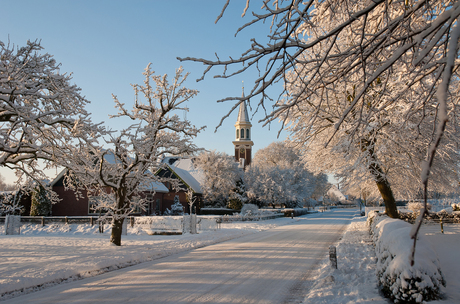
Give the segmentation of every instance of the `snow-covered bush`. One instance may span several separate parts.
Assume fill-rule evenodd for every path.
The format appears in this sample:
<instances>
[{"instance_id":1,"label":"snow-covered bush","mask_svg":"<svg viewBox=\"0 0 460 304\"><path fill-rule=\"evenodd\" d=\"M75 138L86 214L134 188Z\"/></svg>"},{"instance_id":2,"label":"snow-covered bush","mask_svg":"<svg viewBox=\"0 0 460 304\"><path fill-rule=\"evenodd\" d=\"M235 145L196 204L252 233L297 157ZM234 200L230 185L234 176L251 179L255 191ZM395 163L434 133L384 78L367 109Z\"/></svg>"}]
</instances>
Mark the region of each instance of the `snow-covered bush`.
<instances>
[{"instance_id":1,"label":"snow-covered bush","mask_svg":"<svg viewBox=\"0 0 460 304\"><path fill-rule=\"evenodd\" d=\"M253 204L244 204L242 208L241 209L241 215L243 215L243 216L248 214L253 215L257 214L259 209L258 206L257 206Z\"/></svg>"},{"instance_id":2,"label":"snow-covered bush","mask_svg":"<svg viewBox=\"0 0 460 304\"><path fill-rule=\"evenodd\" d=\"M413 212L414 213L419 214L421 209L425 208L424 207L424 203L422 202L412 201L407 204L407 208ZM427 209L430 210L431 210L432 206L431 204L427 203Z\"/></svg>"},{"instance_id":3,"label":"snow-covered bush","mask_svg":"<svg viewBox=\"0 0 460 304\"><path fill-rule=\"evenodd\" d=\"M179 201L178 196L176 196L174 200L174 204L171 206L171 210L170 211L167 207L164 213L166 215L182 215L183 213L183 206Z\"/></svg>"},{"instance_id":4,"label":"snow-covered bush","mask_svg":"<svg viewBox=\"0 0 460 304\"><path fill-rule=\"evenodd\" d=\"M438 299L440 294L440 289L441 285L445 286L445 282L441 272L439 260L436 253L429 243L423 239L423 235L418 237L415 255L415 264L411 267L409 259L413 242L409 236L413 225L398 219L393 219L373 213L370 218L371 225L377 258L377 271L378 281L384 294L396 303L421 303L422 301Z\"/></svg>"},{"instance_id":5,"label":"snow-covered bush","mask_svg":"<svg viewBox=\"0 0 460 304\"><path fill-rule=\"evenodd\" d=\"M460 211L460 204L455 204L455 203L451 205L454 212L455 211Z\"/></svg>"}]
</instances>

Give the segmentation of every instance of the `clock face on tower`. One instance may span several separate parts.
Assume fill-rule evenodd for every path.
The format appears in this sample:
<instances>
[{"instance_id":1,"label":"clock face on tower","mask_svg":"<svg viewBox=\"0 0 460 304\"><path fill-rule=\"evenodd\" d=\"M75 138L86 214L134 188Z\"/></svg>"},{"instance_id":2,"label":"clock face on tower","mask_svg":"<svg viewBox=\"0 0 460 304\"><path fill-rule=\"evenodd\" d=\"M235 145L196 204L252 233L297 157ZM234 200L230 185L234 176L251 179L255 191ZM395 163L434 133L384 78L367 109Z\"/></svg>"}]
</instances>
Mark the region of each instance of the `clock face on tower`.
<instances>
[{"instance_id":1,"label":"clock face on tower","mask_svg":"<svg viewBox=\"0 0 460 304\"><path fill-rule=\"evenodd\" d=\"M245 152L245 149L244 148L240 148L240 155L243 156L244 156Z\"/></svg>"}]
</instances>

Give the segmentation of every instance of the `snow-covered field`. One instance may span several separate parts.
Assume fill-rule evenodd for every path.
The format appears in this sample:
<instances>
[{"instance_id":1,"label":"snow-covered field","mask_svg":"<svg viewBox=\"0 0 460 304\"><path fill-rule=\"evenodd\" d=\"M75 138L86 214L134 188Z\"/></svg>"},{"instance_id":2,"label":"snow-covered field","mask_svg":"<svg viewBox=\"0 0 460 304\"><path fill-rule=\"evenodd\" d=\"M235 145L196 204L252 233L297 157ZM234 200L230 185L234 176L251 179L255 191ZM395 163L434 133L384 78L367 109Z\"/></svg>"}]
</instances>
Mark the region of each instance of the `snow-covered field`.
<instances>
[{"instance_id":1,"label":"snow-covered field","mask_svg":"<svg viewBox=\"0 0 460 304\"><path fill-rule=\"evenodd\" d=\"M0 299L8 299L15 293L28 292L64 281L90 277L104 272L170 255L179 252L201 247L290 223L297 218L279 218L260 222L240 222L224 224L220 230L172 236L151 236L136 228L128 230L128 235L122 238L123 246L119 247L109 245L108 239L109 235L107 229L105 234L97 234L97 227L74 225L23 226L21 236L12 236L0 235ZM341 241L337 244L338 270L331 269L326 251L319 271L313 276L315 282L310 290L306 291L305 303L390 303L379 294L375 272L375 255L364 217L356 216L350 224ZM460 303L460 265L457 261L460 244L460 227L456 225L444 225L444 234L440 233L439 225L426 225L422 230L437 251L447 283L447 288L443 289L445 300L429 303ZM303 217L316 217L315 213Z\"/></svg>"}]
</instances>

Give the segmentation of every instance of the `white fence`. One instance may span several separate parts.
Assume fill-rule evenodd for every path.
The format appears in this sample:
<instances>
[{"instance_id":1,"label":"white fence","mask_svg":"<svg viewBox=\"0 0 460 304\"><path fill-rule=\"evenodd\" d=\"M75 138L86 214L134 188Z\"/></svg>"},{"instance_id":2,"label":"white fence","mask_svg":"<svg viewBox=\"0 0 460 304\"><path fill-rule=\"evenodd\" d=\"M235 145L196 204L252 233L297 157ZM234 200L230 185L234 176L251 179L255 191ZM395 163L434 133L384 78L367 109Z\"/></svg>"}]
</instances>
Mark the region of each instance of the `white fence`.
<instances>
[{"instance_id":1,"label":"white fence","mask_svg":"<svg viewBox=\"0 0 460 304\"><path fill-rule=\"evenodd\" d=\"M202 217L194 215L186 215L184 216L163 216L135 217L134 225L141 226L144 230L152 233L153 234L161 234L162 232L177 233L187 232L192 233L196 233L197 230L202 231L217 230L219 227L220 217Z\"/></svg>"}]
</instances>

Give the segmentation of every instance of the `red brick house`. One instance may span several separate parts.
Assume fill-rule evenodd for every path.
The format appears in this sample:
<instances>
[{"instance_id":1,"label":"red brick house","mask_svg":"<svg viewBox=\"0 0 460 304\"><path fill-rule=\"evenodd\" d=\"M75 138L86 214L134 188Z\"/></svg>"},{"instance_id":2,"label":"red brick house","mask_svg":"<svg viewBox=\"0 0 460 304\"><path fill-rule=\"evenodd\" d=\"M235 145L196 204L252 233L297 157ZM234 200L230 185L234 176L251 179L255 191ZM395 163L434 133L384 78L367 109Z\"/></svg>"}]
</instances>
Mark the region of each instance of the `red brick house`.
<instances>
[{"instance_id":1,"label":"red brick house","mask_svg":"<svg viewBox=\"0 0 460 304\"><path fill-rule=\"evenodd\" d=\"M143 192L147 201L147 211L140 210L132 215L161 215L174 204L175 200L179 200L183 207L186 214L190 212L186 193L189 188L193 191L195 200L194 211L199 214L202 206L202 197L201 182L204 175L193 164L193 159L185 157L166 157L162 162L167 165L155 173L156 175L167 178L178 179L180 190L176 191L169 182L151 184L151 190ZM64 178L67 170L63 170L51 183L52 190L58 194L61 201L52 206L52 216L78 216L97 215L91 208L92 204L91 200L96 198L88 198L86 191L82 191L82 197L78 198L73 190L65 189L64 184Z\"/></svg>"},{"instance_id":2,"label":"red brick house","mask_svg":"<svg viewBox=\"0 0 460 304\"><path fill-rule=\"evenodd\" d=\"M77 198L76 193L72 190L64 188L64 180L67 170L65 169L52 181L50 185L54 191L58 194L61 201L52 205L52 216L79 216L98 215L91 209L93 197L88 198L86 191L82 191L82 197ZM166 194L169 194L169 190L161 183L152 184L152 190L143 192L148 202L146 211L138 210L140 211L132 215L151 215L163 213L166 207L163 202L167 201Z\"/></svg>"}]
</instances>

